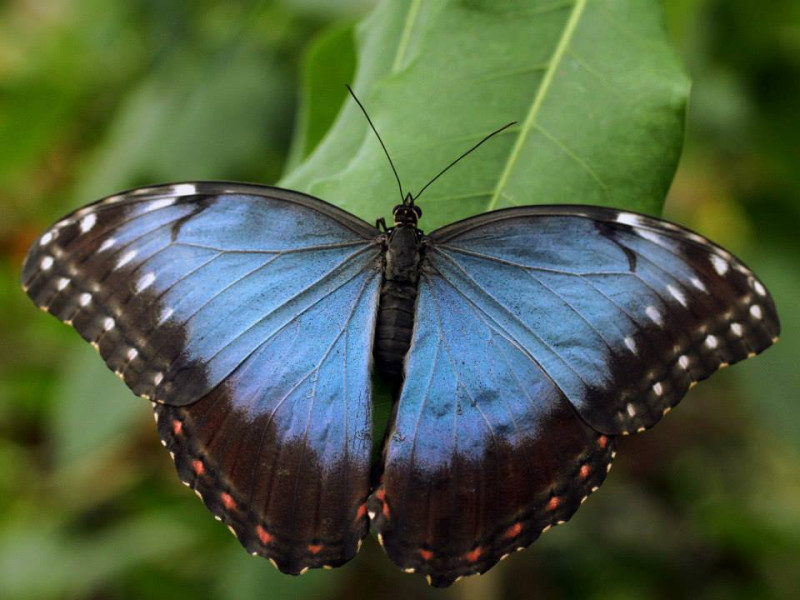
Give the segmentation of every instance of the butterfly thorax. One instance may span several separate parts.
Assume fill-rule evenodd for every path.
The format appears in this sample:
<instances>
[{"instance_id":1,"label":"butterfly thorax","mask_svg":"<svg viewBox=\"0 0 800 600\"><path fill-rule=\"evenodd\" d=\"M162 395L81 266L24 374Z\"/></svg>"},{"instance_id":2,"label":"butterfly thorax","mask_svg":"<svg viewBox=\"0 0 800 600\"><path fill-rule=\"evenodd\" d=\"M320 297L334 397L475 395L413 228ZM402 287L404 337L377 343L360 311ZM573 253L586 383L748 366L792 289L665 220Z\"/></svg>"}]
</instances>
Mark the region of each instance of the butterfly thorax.
<instances>
[{"instance_id":1,"label":"butterfly thorax","mask_svg":"<svg viewBox=\"0 0 800 600\"><path fill-rule=\"evenodd\" d=\"M414 321L414 314L421 257L420 251L422 235L414 223L401 223L392 228L388 234L374 349L374 356L378 370L385 377L395 381L402 377L403 361L409 348Z\"/></svg>"}]
</instances>

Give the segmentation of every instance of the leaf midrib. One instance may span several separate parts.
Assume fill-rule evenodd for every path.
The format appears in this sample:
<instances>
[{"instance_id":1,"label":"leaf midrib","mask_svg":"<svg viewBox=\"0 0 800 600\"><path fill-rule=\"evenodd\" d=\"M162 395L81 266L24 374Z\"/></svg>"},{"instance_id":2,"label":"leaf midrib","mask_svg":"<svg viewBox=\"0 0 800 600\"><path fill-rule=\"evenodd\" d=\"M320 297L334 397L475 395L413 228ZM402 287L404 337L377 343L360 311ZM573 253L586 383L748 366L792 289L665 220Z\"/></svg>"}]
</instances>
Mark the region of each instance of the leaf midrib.
<instances>
[{"instance_id":1,"label":"leaf midrib","mask_svg":"<svg viewBox=\"0 0 800 600\"><path fill-rule=\"evenodd\" d=\"M495 209L512 173L528 135L534 126L538 115L552 83L554 76L560 65L586 6L588 0L576 0L566 26L560 37L541 84L535 96L530 109L521 127L517 138L498 182L486 208L487 212Z\"/></svg>"},{"instance_id":2,"label":"leaf midrib","mask_svg":"<svg viewBox=\"0 0 800 600\"><path fill-rule=\"evenodd\" d=\"M421 4L421 0L413 0L409 8L398 45L397 51L391 69L392 74L398 72L405 58L406 52L409 44L412 31L418 15Z\"/></svg>"}]
</instances>

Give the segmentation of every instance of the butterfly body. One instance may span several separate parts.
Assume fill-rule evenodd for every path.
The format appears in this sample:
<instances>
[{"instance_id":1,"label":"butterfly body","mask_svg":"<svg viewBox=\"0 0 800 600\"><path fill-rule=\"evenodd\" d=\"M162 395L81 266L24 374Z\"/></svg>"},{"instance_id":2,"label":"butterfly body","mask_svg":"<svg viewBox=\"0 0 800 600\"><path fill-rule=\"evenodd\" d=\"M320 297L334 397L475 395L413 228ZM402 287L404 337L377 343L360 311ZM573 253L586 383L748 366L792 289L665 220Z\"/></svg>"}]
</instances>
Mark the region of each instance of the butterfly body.
<instances>
[{"instance_id":1,"label":"butterfly body","mask_svg":"<svg viewBox=\"0 0 800 600\"><path fill-rule=\"evenodd\" d=\"M395 208L395 227L383 231L317 198L279 188L222 182L191 182L133 190L98 201L60 220L34 242L23 266L22 286L38 306L73 326L136 394L152 401L161 438L173 455L179 475L250 552L270 559L284 572L298 574L309 568L340 565L352 558L372 525L390 558L404 570L426 573L435 585L445 586L462 576L485 571L504 556L533 542L545 530L568 519L605 479L619 436L654 426L695 383L721 368L765 350L777 339L780 323L767 288L741 261L696 233L648 216L601 207L560 205L516 207L475 216L423 235L417 224L421 212L410 197ZM371 363L398 383L399 392L378 465L372 464Z\"/></svg>"},{"instance_id":2,"label":"butterfly body","mask_svg":"<svg viewBox=\"0 0 800 600\"><path fill-rule=\"evenodd\" d=\"M412 333L423 242L423 234L417 227L418 216L422 214L408 195L405 203L397 206L394 211L395 225L386 232L385 261L383 271L374 354L378 371L389 380L396 381L402 378L403 361L409 348Z\"/></svg>"}]
</instances>

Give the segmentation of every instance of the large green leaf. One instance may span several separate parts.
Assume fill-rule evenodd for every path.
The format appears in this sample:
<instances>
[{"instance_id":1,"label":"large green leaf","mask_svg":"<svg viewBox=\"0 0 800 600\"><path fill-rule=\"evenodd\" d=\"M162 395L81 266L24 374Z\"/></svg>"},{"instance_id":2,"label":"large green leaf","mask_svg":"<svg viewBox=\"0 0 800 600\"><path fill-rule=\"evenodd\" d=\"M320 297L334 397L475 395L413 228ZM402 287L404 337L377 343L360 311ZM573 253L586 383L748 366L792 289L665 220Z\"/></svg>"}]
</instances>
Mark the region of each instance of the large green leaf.
<instances>
[{"instance_id":1,"label":"large green leaf","mask_svg":"<svg viewBox=\"0 0 800 600\"><path fill-rule=\"evenodd\" d=\"M290 171L306 158L319 143L330 128L347 96L346 88L341 83L350 81L354 72L356 59L353 35L353 23L338 24L319 35L309 46L304 53L301 72L300 93L296 124L290 151L285 170Z\"/></svg>"},{"instance_id":2,"label":"large green leaf","mask_svg":"<svg viewBox=\"0 0 800 600\"><path fill-rule=\"evenodd\" d=\"M408 192L416 192L442 167L490 131L507 122L518 120L518 125L497 137L425 193L423 228L429 230L458 218L497 208L534 203L592 203L659 213L680 153L688 82L664 33L660 3L655 0L503 0L384 1L357 29L358 65L354 86L387 144ZM379 145L354 103L347 102L329 133L308 159L280 181L282 186L302 190L333 202L370 221L389 212L400 196Z\"/></svg>"}]
</instances>

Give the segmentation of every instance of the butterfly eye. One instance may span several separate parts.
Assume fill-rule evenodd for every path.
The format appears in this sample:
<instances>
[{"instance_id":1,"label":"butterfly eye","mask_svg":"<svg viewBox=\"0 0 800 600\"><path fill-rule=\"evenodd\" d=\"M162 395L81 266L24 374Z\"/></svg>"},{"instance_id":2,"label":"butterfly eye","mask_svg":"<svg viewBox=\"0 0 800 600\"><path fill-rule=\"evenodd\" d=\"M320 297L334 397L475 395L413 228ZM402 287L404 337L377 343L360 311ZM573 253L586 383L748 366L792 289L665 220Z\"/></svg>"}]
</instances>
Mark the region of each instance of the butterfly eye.
<instances>
[{"instance_id":1,"label":"butterfly eye","mask_svg":"<svg viewBox=\"0 0 800 600\"><path fill-rule=\"evenodd\" d=\"M413 209L417 217L417 219L421 218L422 214L422 212L421 208L415 205L414 204Z\"/></svg>"}]
</instances>

